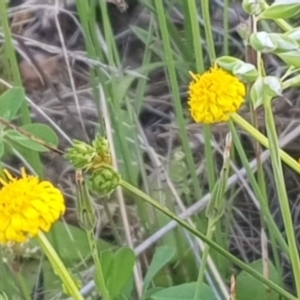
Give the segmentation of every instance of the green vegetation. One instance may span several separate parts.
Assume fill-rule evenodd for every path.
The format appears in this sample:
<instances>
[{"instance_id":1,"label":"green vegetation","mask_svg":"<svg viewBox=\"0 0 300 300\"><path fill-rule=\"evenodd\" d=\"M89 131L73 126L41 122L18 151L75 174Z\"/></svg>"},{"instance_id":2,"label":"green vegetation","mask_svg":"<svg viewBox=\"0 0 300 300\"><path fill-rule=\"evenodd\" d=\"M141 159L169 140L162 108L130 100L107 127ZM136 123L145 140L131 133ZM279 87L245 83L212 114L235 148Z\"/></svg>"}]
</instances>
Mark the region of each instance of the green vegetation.
<instances>
[{"instance_id":1,"label":"green vegetation","mask_svg":"<svg viewBox=\"0 0 300 300\"><path fill-rule=\"evenodd\" d=\"M18 35L12 33L14 17L21 11L10 9L0 0L1 39L0 60L0 243L0 299L69 299L142 300L204 300L225 299L300 300L300 263L294 195L291 190L300 191L300 184L291 187L290 181L299 181L300 168L299 155L291 152L285 146L293 140L284 140L275 107L279 100L297 108L296 88L300 83L300 30L296 18L300 12L300 1L276 1L272 2L244 0L241 4L228 0L220 7L217 1L176 0L128 1L128 8L120 1L75 0L76 18L70 18L79 29L71 33L81 37L83 52L67 41L62 20L55 14L52 30L60 45L44 44L61 67L58 72L48 73L46 68L36 68L44 87L40 101L51 89L63 109L53 109L58 116L71 116L72 131L65 134L63 124L48 116L53 111L41 102L36 103L37 95L29 89L20 61L23 54L38 65L35 55ZM17 216L28 203L36 210L50 216L52 207L34 202L46 197L27 192L31 184L12 189L18 180L8 176L6 169L18 179L20 166L41 180L53 181L65 196L67 211L47 232L41 224L40 232L33 233L29 214L17 220ZM231 22L233 7L242 7L248 19L238 25L233 32ZM61 91L52 82L66 86L72 97L72 105L60 95ZM14 230L24 236L24 231L32 234L24 244L11 234ZM56 6L41 5L40 10L57 13ZM96 113L96 119L89 119L86 108ZM286 112L286 119L296 119L295 114ZM155 108L149 108L149 100L160 104ZM84 102L81 97L86 91L90 102ZM111 230L109 239L105 237L104 228ZM61 80L62 69L67 78L66 83ZM41 112L46 121L36 117ZM215 15L221 16L217 25ZM132 24L130 16L138 21ZM7 185L13 191L9 195ZM165 105L168 109L159 111Z\"/></svg>"}]
</instances>

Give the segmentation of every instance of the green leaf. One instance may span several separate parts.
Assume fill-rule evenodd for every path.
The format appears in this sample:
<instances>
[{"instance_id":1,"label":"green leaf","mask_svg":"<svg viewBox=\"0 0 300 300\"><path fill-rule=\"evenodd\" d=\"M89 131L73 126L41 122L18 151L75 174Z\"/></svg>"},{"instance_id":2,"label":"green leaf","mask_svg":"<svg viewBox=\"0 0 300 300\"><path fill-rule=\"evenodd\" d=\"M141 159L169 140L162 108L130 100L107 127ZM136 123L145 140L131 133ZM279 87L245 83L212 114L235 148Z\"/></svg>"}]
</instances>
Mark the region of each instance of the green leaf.
<instances>
[{"instance_id":1,"label":"green leaf","mask_svg":"<svg viewBox=\"0 0 300 300\"><path fill-rule=\"evenodd\" d=\"M49 144L56 147L58 144L58 137L55 132L52 128L44 124L36 123L32 124L29 124L22 126L22 130L23 129L37 137Z\"/></svg>"},{"instance_id":2,"label":"green leaf","mask_svg":"<svg viewBox=\"0 0 300 300\"><path fill-rule=\"evenodd\" d=\"M55 132L48 126L44 124L40 124L36 123L34 124L28 124L21 127L21 128L25 130L29 133L47 143L55 147L57 146L58 142L58 138ZM6 131L7 137L11 140L26 148L40 152L44 152L48 151L48 149L39 143L20 133L14 130L11 130L11 129Z\"/></svg>"},{"instance_id":3,"label":"green leaf","mask_svg":"<svg viewBox=\"0 0 300 300\"><path fill-rule=\"evenodd\" d=\"M254 83L251 88L250 93L250 98L253 104L254 109L255 109L262 105L264 100L264 92L263 87L264 89L263 81L263 77L259 77Z\"/></svg>"},{"instance_id":4,"label":"green leaf","mask_svg":"<svg viewBox=\"0 0 300 300\"><path fill-rule=\"evenodd\" d=\"M131 248L125 247L121 247L118 251L114 253L112 267L107 278L106 276L107 283L107 287L112 298L113 297L118 296L123 290L132 278L133 274L133 269L135 262L135 254Z\"/></svg>"},{"instance_id":5,"label":"green leaf","mask_svg":"<svg viewBox=\"0 0 300 300\"><path fill-rule=\"evenodd\" d=\"M9 298L10 299L15 299L13 298L20 299L21 299L21 293L20 289L16 283L14 278L13 277L12 273L9 269L4 263L4 261L2 261L0 264L1 264L0 281L0 291L5 292ZM3 258L1 259L4 260Z\"/></svg>"},{"instance_id":6,"label":"green leaf","mask_svg":"<svg viewBox=\"0 0 300 300\"><path fill-rule=\"evenodd\" d=\"M299 60L300 54L300 49L298 49L296 50L283 53L276 53L278 57L280 57L284 62L290 66L300 67L300 58Z\"/></svg>"},{"instance_id":7,"label":"green leaf","mask_svg":"<svg viewBox=\"0 0 300 300\"><path fill-rule=\"evenodd\" d=\"M243 63L239 65L237 65L235 66L232 71L233 74L243 80L248 82L252 82L258 78L259 74L255 66L251 64L247 63Z\"/></svg>"},{"instance_id":8,"label":"green leaf","mask_svg":"<svg viewBox=\"0 0 300 300\"><path fill-rule=\"evenodd\" d=\"M262 105L264 102L269 100L276 96L280 96L282 93L282 86L281 82L277 77L273 76L268 76L264 77L259 77L252 86L250 92L250 97L253 104L254 108L255 109Z\"/></svg>"},{"instance_id":9,"label":"green leaf","mask_svg":"<svg viewBox=\"0 0 300 300\"><path fill-rule=\"evenodd\" d=\"M104 278L107 278L111 269L112 269L113 261L113 259L114 253L112 249L107 249L107 250L102 252L100 256L100 258L102 269L104 276Z\"/></svg>"},{"instance_id":10,"label":"green leaf","mask_svg":"<svg viewBox=\"0 0 300 300\"><path fill-rule=\"evenodd\" d=\"M277 0L269 7L265 10L263 12L260 16L261 19L277 19L281 18L285 19L286 18L290 18L294 16L297 16L300 12L300 4L299 0Z\"/></svg>"},{"instance_id":11,"label":"green leaf","mask_svg":"<svg viewBox=\"0 0 300 300\"><path fill-rule=\"evenodd\" d=\"M265 53L273 52L277 47L277 44L273 41L268 33L264 31L262 31L255 33L251 34L250 39L250 45L257 51L259 51Z\"/></svg>"},{"instance_id":12,"label":"green leaf","mask_svg":"<svg viewBox=\"0 0 300 300\"><path fill-rule=\"evenodd\" d=\"M166 246L162 246L158 248L157 248L151 262L144 280L144 285L143 290L145 291L147 290L150 283L158 272L166 265L170 262L175 255L176 253L175 247Z\"/></svg>"},{"instance_id":13,"label":"green leaf","mask_svg":"<svg viewBox=\"0 0 300 300\"><path fill-rule=\"evenodd\" d=\"M153 294L152 295L150 299L153 300L194 300L194 298L195 290L197 285L196 281L191 283L187 283L180 285L164 289ZM216 298L210 287L209 288L206 284L202 283L201 286L201 290L199 299L208 300L215 300ZM259 298L252 298L254 299L258 299L262 300Z\"/></svg>"},{"instance_id":14,"label":"green leaf","mask_svg":"<svg viewBox=\"0 0 300 300\"><path fill-rule=\"evenodd\" d=\"M230 72L241 79L245 81L251 82L255 80L258 76L258 72L255 66L251 64L243 62L242 60L229 56L222 56L216 60L216 63L222 68Z\"/></svg>"},{"instance_id":15,"label":"green leaf","mask_svg":"<svg viewBox=\"0 0 300 300\"><path fill-rule=\"evenodd\" d=\"M121 293L123 293L125 288L131 283L133 273L133 269L135 262L135 253L129 247L123 247L114 253L111 249L102 252L100 258L104 276L106 282L107 288L111 296L114 297L121 296Z\"/></svg>"},{"instance_id":16,"label":"green leaf","mask_svg":"<svg viewBox=\"0 0 300 300\"><path fill-rule=\"evenodd\" d=\"M282 86L281 82L279 78L275 76L266 76L264 79L264 81L265 93L271 97L280 96L282 95Z\"/></svg>"},{"instance_id":17,"label":"green leaf","mask_svg":"<svg viewBox=\"0 0 300 300\"><path fill-rule=\"evenodd\" d=\"M3 93L0 97L0 116L8 120L9 120L13 119L22 105L24 101L24 92L23 88L19 87L14 87Z\"/></svg>"},{"instance_id":18,"label":"green leaf","mask_svg":"<svg viewBox=\"0 0 300 300\"><path fill-rule=\"evenodd\" d=\"M250 37L250 43L253 48L258 51L260 51L264 53L274 52L275 53L279 53L296 50L299 49L299 45L295 39L290 36L286 35L288 34L269 33L262 31L257 33L253 33Z\"/></svg>"},{"instance_id":19,"label":"green leaf","mask_svg":"<svg viewBox=\"0 0 300 300\"><path fill-rule=\"evenodd\" d=\"M4 153L4 144L2 140L0 140L0 159L1 159Z\"/></svg>"},{"instance_id":20,"label":"green leaf","mask_svg":"<svg viewBox=\"0 0 300 300\"><path fill-rule=\"evenodd\" d=\"M128 154L129 158L130 156L131 166L130 164L132 174L134 179L137 180L140 173L140 171L136 162L137 161L136 148L136 147L133 141L135 141L136 136L135 131L133 127L133 125L128 118L128 113L125 111L121 111L119 112L118 113L118 122L123 125L121 127L123 137L126 137L127 141L125 142L129 143L129 149L131 149ZM117 133L115 130L114 138L116 154L119 159L122 159L124 156L119 136L122 133ZM126 174L126 163L121 162L119 168L120 174L122 175Z\"/></svg>"},{"instance_id":21,"label":"green leaf","mask_svg":"<svg viewBox=\"0 0 300 300\"><path fill-rule=\"evenodd\" d=\"M237 295L237 300L250 300L254 299L265 300L280 300L280 295L275 292L267 287L258 280L244 271L242 271L237 277L236 283L237 291L236 289ZM273 264L269 262L269 268L268 272L270 275L269 279L278 285L280 285L280 281L278 273L276 269ZM253 269L263 274L263 261L260 259L250 264Z\"/></svg>"},{"instance_id":22,"label":"green leaf","mask_svg":"<svg viewBox=\"0 0 300 300\"><path fill-rule=\"evenodd\" d=\"M244 62L241 60L234 57L228 56L223 56L216 59L216 63L222 68L227 71L232 72L233 68L234 68L243 64Z\"/></svg>"},{"instance_id":23,"label":"green leaf","mask_svg":"<svg viewBox=\"0 0 300 300\"><path fill-rule=\"evenodd\" d=\"M33 150L39 152L47 152L48 150L47 148L34 141L32 141L29 137L25 136L18 132L14 130L7 130L6 133L6 138L20 145L25 148ZM12 146L14 147L13 143Z\"/></svg>"},{"instance_id":24,"label":"green leaf","mask_svg":"<svg viewBox=\"0 0 300 300\"><path fill-rule=\"evenodd\" d=\"M299 44L300 42L300 27L299 27L297 28L296 28L292 30L285 33L284 35L298 42Z\"/></svg>"},{"instance_id":25,"label":"green leaf","mask_svg":"<svg viewBox=\"0 0 300 300\"><path fill-rule=\"evenodd\" d=\"M283 52L290 51L294 50L299 49L299 45L296 40L291 37L284 34L272 33L270 33L269 36L271 39L276 45L275 53L276 52Z\"/></svg>"}]
</instances>

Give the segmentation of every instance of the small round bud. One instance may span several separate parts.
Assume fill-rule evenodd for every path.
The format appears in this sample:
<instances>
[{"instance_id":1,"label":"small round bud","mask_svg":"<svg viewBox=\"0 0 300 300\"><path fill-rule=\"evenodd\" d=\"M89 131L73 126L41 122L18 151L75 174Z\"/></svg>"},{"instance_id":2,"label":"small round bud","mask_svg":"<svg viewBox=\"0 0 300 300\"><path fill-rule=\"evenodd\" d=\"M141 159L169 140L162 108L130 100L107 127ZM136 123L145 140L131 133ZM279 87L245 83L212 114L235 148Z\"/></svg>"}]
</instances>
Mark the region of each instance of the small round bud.
<instances>
[{"instance_id":1,"label":"small round bud","mask_svg":"<svg viewBox=\"0 0 300 300\"><path fill-rule=\"evenodd\" d=\"M100 169L92 173L90 180L91 189L97 192L102 196L107 196L113 192L117 187L119 184L121 178L119 173L116 171L110 166L106 165L102 165Z\"/></svg>"}]
</instances>

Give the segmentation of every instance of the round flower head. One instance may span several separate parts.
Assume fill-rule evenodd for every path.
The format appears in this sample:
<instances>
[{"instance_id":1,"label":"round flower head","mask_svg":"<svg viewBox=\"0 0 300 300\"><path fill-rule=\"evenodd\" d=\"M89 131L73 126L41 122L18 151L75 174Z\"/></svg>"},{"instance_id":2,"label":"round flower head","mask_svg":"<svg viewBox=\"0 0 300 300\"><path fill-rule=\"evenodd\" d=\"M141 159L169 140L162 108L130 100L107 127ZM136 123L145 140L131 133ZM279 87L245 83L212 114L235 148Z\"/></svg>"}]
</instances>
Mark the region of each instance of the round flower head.
<instances>
[{"instance_id":1,"label":"round flower head","mask_svg":"<svg viewBox=\"0 0 300 300\"><path fill-rule=\"evenodd\" d=\"M4 170L7 180L0 179L2 186L0 190L0 243L6 244L11 242L16 243L21 243L32 237L36 236L40 230L47 232L50 230L51 226L65 211L64 199L62 193L48 181L40 181L38 177L27 175L24 169L21 169L22 178L15 178L6 170Z\"/></svg>"},{"instance_id":2,"label":"round flower head","mask_svg":"<svg viewBox=\"0 0 300 300\"><path fill-rule=\"evenodd\" d=\"M226 121L229 119L230 115L238 110L244 101L245 94L246 90L244 85L238 78L215 66L208 71L201 75L190 73L193 79L189 86L189 98L188 103L192 117L196 123L200 123L211 124Z\"/></svg>"}]
</instances>

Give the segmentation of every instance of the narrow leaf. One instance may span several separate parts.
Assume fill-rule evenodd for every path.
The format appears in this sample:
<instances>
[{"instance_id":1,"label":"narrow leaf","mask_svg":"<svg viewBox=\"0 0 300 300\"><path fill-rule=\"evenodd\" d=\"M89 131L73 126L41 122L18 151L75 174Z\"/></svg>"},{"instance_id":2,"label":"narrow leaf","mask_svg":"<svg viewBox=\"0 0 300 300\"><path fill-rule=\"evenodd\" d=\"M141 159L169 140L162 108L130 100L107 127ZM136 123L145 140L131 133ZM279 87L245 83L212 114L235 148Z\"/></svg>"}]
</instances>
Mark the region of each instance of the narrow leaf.
<instances>
[{"instance_id":1,"label":"narrow leaf","mask_svg":"<svg viewBox=\"0 0 300 300\"><path fill-rule=\"evenodd\" d=\"M111 297L115 297L119 295L130 281L132 277L133 273L133 269L135 262L135 253L130 248L126 247L122 247L115 253L113 259L113 263L111 271L108 276L108 282L107 287L111 296Z\"/></svg>"},{"instance_id":2,"label":"narrow leaf","mask_svg":"<svg viewBox=\"0 0 300 300\"><path fill-rule=\"evenodd\" d=\"M270 289L262 283L257 279L243 271L237 276L236 284L237 288L237 300L250 300L254 299L265 300L280 300L280 295ZM268 272L270 275L270 280L279 285L280 283L279 276L276 269L273 264L269 262L269 268ZM263 274L263 263L261 259L251 263L251 267L257 271Z\"/></svg>"},{"instance_id":3,"label":"narrow leaf","mask_svg":"<svg viewBox=\"0 0 300 300\"><path fill-rule=\"evenodd\" d=\"M150 283L158 272L169 262L170 262L176 253L176 251L174 247L166 246L160 246L156 251L153 257L144 280L144 291L146 291L147 290Z\"/></svg>"}]
</instances>

